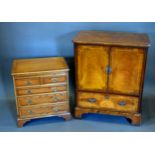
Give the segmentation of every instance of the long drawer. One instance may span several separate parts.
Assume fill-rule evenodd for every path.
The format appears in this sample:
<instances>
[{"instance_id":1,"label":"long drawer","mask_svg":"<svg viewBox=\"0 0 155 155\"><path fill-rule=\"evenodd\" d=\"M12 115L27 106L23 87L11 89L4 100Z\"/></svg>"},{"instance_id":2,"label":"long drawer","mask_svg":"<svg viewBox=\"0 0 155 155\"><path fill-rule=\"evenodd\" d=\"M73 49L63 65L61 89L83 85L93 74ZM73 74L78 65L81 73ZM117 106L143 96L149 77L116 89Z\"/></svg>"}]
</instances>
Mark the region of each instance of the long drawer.
<instances>
[{"instance_id":1,"label":"long drawer","mask_svg":"<svg viewBox=\"0 0 155 155\"><path fill-rule=\"evenodd\" d=\"M35 108L33 107L34 108L30 107L20 107L19 110L19 114L21 118L30 117L36 117L50 115L54 115L63 113L69 111L69 108L67 103L63 103L58 105L54 104L45 106L36 106Z\"/></svg>"},{"instance_id":2,"label":"long drawer","mask_svg":"<svg viewBox=\"0 0 155 155\"><path fill-rule=\"evenodd\" d=\"M17 100L18 106L22 106L35 105L45 103L53 103L67 101L68 99L68 94L67 92L63 92L59 93L61 92L58 93L46 94L30 96L21 97L17 97Z\"/></svg>"},{"instance_id":3,"label":"long drawer","mask_svg":"<svg viewBox=\"0 0 155 155\"><path fill-rule=\"evenodd\" d=\"M22 88L17 88L16 91L17 96L28 95L38 94L45 93L59 92L63 91L67 91L67 85L65 84L58 84L60 85L56 85L44 87L34 87L24 88L26 87Z\"/></svg>"},{"instance_id":4,"label":"long drawer","mask_svg":"<svg viewBox=\"0 0 155 155\"><path fill-rule=\"evenodd\" d=\"M46 84L59 83L66 82L67 80L67 76L65 75L61 76L53 77L53 76L33 77L25 78L15 79L15 83L16 87L28 86L41 85Z\"/></svg>"},{"instance_id":5,"label":"long drawer","mask_svg":"<svg viewBox=\"0 0 155 155\"><path fill-rule=\"evenodd\" d=\"M117 111L132 112L137 112L138 110L138 99L137 97L133 97L117 95L108 95L108 96L101 93L92 93L82 92L78 92L78 99L77 97L78 102L78 106L88 108L97 108L102 109L100 108L111 110Z\"/></svg>"}]
</instances>

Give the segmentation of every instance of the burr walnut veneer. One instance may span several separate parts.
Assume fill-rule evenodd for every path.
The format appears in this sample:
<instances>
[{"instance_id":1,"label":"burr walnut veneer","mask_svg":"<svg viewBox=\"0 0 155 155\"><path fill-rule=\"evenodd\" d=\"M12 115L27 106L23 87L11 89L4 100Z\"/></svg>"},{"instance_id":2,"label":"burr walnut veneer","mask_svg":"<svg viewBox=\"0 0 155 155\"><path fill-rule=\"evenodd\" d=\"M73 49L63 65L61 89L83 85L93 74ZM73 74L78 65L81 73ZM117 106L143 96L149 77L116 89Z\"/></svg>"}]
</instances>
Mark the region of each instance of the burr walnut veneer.
<instances>
[{"instance_id":1,"label":"burr walnut veneer","mask_svg":"<svg viewBox=\"0 0 155 155\"><path fill-rule=\"evenodd\" d=\"M69 70L64 58L59 57L55 57L53 58L44 58L28 59L24 59L14 60L13 65L12 72L14 85L14 89L16 98L16 103L18 119L18 126L21 127L25 124L24 123L32 119L37 118L52 116L58 116L62 117L67 120L71 118L71 116L69 110L69 99L68 94L69 96L68 83L68 72Z\"/></svg>"},{"instance_id":2,"label":"burr walnut veneer","mask_svg":"<svg viewBox=\"0 0 155 155\"><path fill-rule=\"evenodd\" d=\"M117 32L91 31L82 31L77 34L73 41L75 49L75 60L76 82L76 103L75 116L80 118L82 114L87 113L100 113L107 114L124 116L132 120L132 124L140 124L141 118L141 103L143 88L145 70L146 62L147 51L149 46L149 40L146 34L125 33Z\"/></svg>"}]
</instances>

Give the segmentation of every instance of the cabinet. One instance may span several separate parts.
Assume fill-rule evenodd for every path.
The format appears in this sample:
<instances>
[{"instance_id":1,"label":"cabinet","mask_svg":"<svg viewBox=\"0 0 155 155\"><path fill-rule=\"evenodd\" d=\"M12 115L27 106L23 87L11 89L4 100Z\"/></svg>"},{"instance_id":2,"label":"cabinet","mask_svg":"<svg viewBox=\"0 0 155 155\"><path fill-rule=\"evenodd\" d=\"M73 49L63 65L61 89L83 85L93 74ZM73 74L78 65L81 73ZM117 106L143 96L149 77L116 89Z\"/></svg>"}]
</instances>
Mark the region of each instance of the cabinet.
<instances>
[{"instance_id":1,"label":"cabinet","mask_svg":"<svg viewBox=\"0 0 155 155\"><path fill-rule=\"evenodd\" d=\"M147 53L148 49L150 45L148 36L145 34L128 33L116 32L94 31L80 31L74 39L75 57L76 86L76 101L75 116L79 118L85 113L100 113L107 114L124 116L130 119L133 124L140 124L141 120L141 107L143 87L145 70Z\"/></svg>"},{"instance_id":2,"label":"cabinet","mask_svg":"<svg viewBox=\"0 0 155 155\"><path fill-rule=\"evenodd\" d=\"M15 95L16 99L17 115L18 126L21 127L28 121L32 119L53 116L57 116L62 117L66 120L70 119L71 117L69 105L69 89L68 84L69 86L68 73L69 69L63 57L54 57L52 58L44 58L26 59L22 59L14 60L13 63L12 74L13 78Z\"/></svg>"}]
</instances>

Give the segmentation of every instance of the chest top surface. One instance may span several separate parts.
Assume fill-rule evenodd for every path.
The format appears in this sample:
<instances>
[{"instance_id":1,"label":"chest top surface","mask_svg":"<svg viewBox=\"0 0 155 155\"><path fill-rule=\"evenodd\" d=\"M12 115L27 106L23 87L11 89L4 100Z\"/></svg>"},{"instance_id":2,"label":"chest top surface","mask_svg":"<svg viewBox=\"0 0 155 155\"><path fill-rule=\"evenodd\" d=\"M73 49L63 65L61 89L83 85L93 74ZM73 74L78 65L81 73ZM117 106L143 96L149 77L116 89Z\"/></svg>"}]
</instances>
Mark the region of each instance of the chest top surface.
<instances>
[{"instance_id":1,"label":"chest top surface","mask_svg":"<svg viewBox=\"0 0 155 155\"><path fill-rule=\"evenodd\" d=\"M62 57L50 57L48 58L42 58L26 59L18 59L13 61L12 75L28 73L34 73L45 72L49 72L55 70L68 70L68 67L64 58Z\"/></svg>"},{"instance_id":2,"label":"chest top surface","mask_svg":"<svg viewBox=\"0 0 155 155\"><path fill-rule=\"evenodd\" d=\"M73 40L74 43L87 44L92 44L109 45L123 46L140 47L148 47L150 46L150 42L147 34L135 33L116 32L100 31L82 31L77 34L77 35Z\"/></svg>"}]
</instances>

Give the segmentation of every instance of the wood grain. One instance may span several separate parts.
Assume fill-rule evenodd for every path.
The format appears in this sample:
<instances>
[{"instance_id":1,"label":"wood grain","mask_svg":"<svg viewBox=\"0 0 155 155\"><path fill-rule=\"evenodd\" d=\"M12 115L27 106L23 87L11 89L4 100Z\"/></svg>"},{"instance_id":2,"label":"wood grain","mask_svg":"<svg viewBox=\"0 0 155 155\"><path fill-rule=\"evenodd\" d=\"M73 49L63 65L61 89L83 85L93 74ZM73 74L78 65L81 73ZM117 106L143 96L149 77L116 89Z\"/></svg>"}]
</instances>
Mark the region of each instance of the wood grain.
<instances>
[{"instance_id":1,"label":"wood grain","mask_svg":"<svg viewBox=\"0 0 155 155\"><path fill-rule=\"evenodd\" d=\"M68 70L68 66L66 62L63 57L54 57L50 58L51 57L47 58L42 58L26 59L22 59L14 60L13 63L12 71L12 75L17 75L29 73L38 73L42 72L42 73L46 72L50 72L56 70Z\"/></svg>"},{"instance_id":2,"label":"wood grain","mask_svg":"<svg viewBox=\"0 0 155 155\"><path fill-rule=\"evenodd\" d=\"M115 92L116 93L120 93L134 95L140 95L140 86L142 74L144 57L144 50L140 48L122 48L114 47L111 49L110 56L110 65L112 69L111 75L110 73L109 76L109 86L108 88L111 93Z\"/></svg>"},{"instance_id":3,"label":"wood grain","mask_svg":"<svg viewBox=\"0 0 155 155\"><path fill-rule=\"evenodd\" d=\"M68 98L68 94L66 93L51 93L53 94L48 94L36 95L32 95L24 97L19 97L17 98L18 104L19 106L23 106L36 105L46 103L53 103L66 101Z\"/></svg>"},{"instance_id":4,"label":"wood grain","mask_svg":"<svg viewBox=\"0 0 155 155\"><path fill-rule=\"evenodd\" d=\"M136 33L118 32L95 31L80 31L73 40L74 43L83 44L88 44L101 45L120 46L137 47L148 47L150 46L150 42L148 36L145 34Z\"/></svg>"},{"instance_id":5,"label":"wood grain","mask_svg":"<svg viewBox=\"0 0 155 155\"><path fill-rule=\"evenodd\" d=\"M105 90L107 89L107 81L106 66L108 66L108 58L107 60L108 54L108 47L96 46L78 45L80 46L77 46L78 54L77 58L78 64L77 68L78 76L78 89L83 90Z\"/></svg>"},{"instance_id":6,"label":"wood grain","mask_svg":"<svg viewBox=\"0 0 155 155\"><path fill-rule=\"evenodd\" d=\"M133 97L117 95L105 95L101 93L93 93L79 92L78 95L78 106L80 107L93 108L97 108L113 110L118 111L134 112L138 112L138 99L137 97ZM91 101L90 99L94 99L97 101L91 102ZM120 103L124 102L123 103L123 104Z\"/></svg>"},{"instance_id":7,"label":"wood grain","mask_svg":"<svg viewBox=\"0 0 155 155\"><path fill-rule=\"evenodd\" d=\"M67 85L65 84L58 85L60 84L52 86L44 87L36 87L22 88L18 88L16 89L16 93L18 96L29 95L37 94L46 93L58 92L63 91L67 91Z\"/></svg>"}]
</instances>

